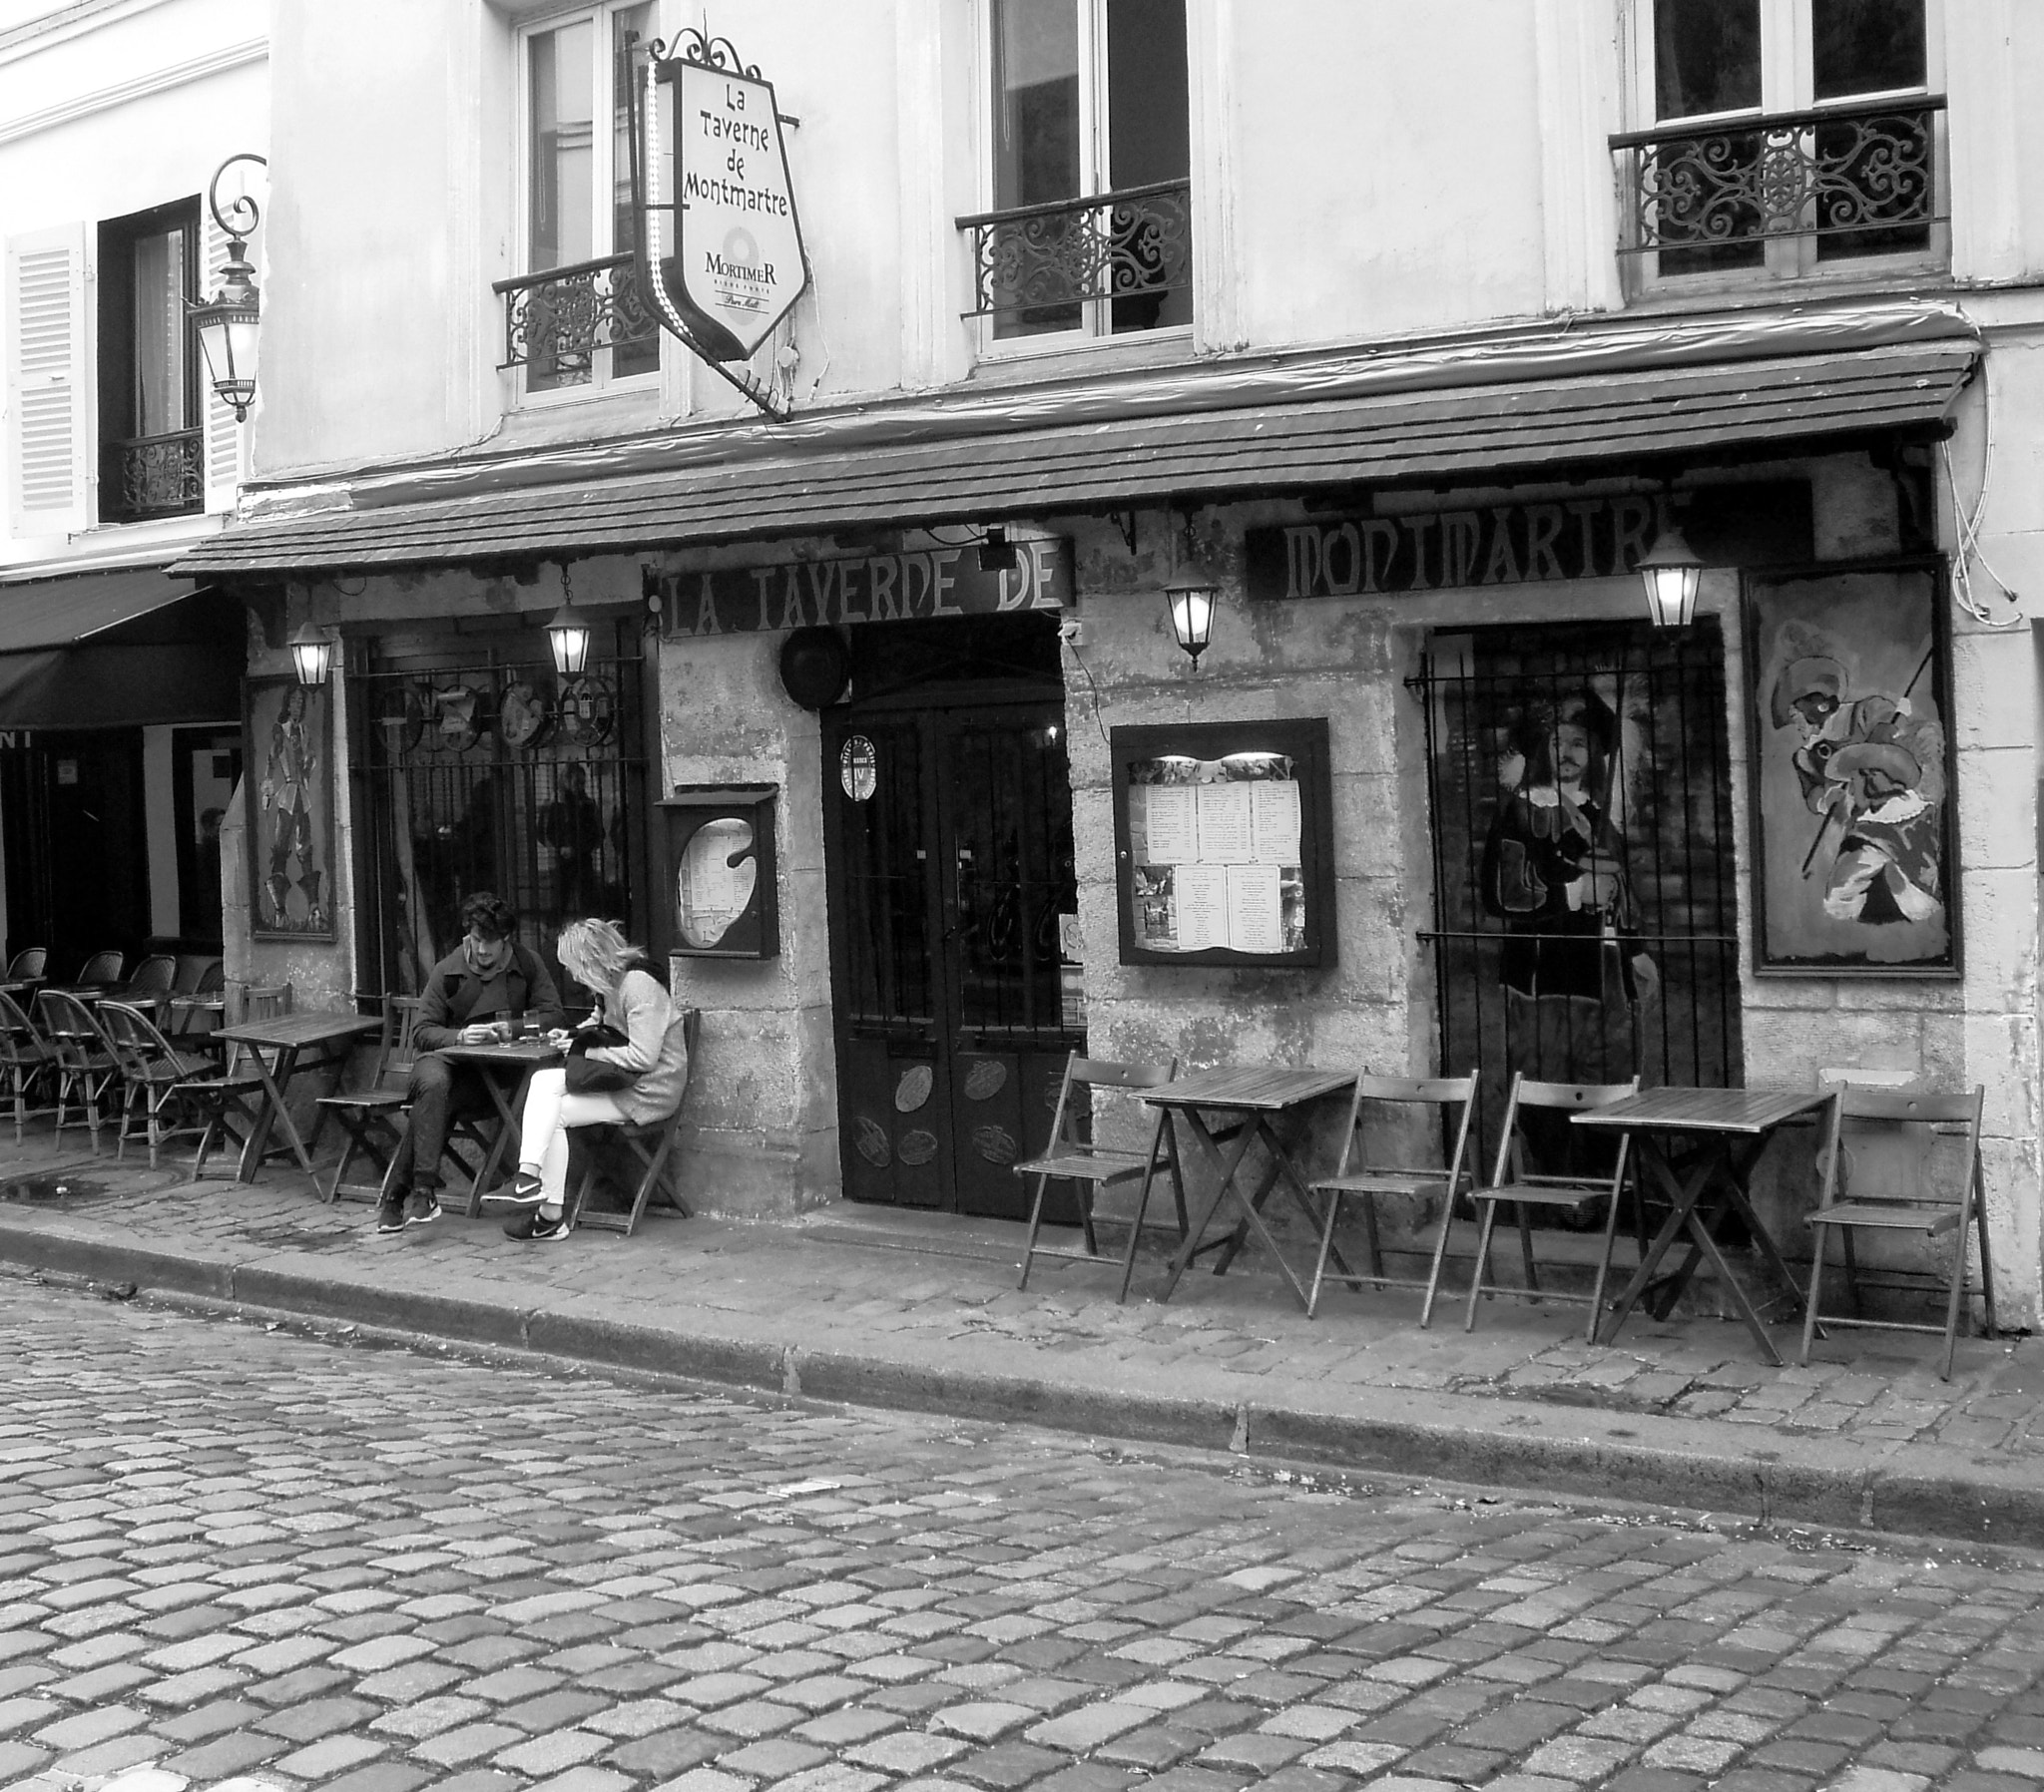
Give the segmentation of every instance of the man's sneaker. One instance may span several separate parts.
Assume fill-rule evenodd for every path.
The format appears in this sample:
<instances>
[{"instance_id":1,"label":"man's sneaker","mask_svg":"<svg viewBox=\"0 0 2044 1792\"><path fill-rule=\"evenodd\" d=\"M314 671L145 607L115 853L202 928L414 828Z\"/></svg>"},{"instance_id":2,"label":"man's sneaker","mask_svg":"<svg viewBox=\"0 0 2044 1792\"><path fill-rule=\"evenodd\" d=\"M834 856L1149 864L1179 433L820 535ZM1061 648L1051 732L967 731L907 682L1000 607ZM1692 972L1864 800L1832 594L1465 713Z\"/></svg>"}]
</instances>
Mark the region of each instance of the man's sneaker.
<instances>
[{"instance_id":1,"label":"man's sneaker","mask_svg":"<svg viewBox=\"0 0 2044 1792\"><path fill-rule=\"evenodd\" d=\"M545 1198L540 1177L522 1170L513 1176L508 1184L490 1189L483 1194L482 1200L485 1205L537 1208Z\"/></svg>"},{"instance_id":2,"label":"man's sneaker","mask_svg":"<svg viewBox=\"0 0 2044 1792\"><path fill-rule=\"evenodd\" d=\"M378 1234L385 1235L403 1232L406 1224L405 1200L402 1196L381 1200L377 1208L375 1229Z\"/></svg>"},{"instance_id":3,"label":"man's sneaker","mask_svg":"<svg viewBox=\"0 0 2044 1792\"><path fill-rule=\"evenodd\" d=\"M515 1217L507 1223L504 1229L507 1236L524 1241L536 1242L551 1241L566 1237L572 1229L564 1213L552 1216L535 1211Z\"/></svg>"},{"instance_id":4,"label":"man's sneaker","mask_svg":"<svg viewBox=\"0 0 2044 1792\"><path fill-rule=\"evenodd\" d=\"M409 1226L431 1223L440 1216L441 1209L433 1192L415 1190L406 1199L404 1211L404 1223Z\"/></svg>"}]
</instances>

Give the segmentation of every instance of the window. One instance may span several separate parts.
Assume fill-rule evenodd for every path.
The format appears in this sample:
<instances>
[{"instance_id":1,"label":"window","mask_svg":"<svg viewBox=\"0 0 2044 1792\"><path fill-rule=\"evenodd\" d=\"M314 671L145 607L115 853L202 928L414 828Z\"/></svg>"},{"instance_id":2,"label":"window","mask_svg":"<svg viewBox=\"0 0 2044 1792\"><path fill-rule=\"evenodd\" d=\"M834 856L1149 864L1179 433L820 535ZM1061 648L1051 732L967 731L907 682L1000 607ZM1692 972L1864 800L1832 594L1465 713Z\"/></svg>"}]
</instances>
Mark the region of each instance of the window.
<instances>
[{"instance_id":1,"label":"window","mask_svg":"<svg viewBox=\"0 0 2044 1792\"><path fill-rule=\"evenodd\" d=\"M654 4L604 6L524 35L525 274L497 285L506 302L506 366L521 368L527 394L597 386L658 372L658 325L640 293L633 252L636 247L630 189L629 103L632 41L652 34Z\"/></svg>"},{"instance_id":2,"label":"window","mask_svg":"<svg viewBox=\"0 0 2044 1792\"><path fill-rule=\"evenodd\" d=\"M98 380L100 423L100 516L105 521L127 522L202 511L207 500L202 361L186 307L199 296L199 202L195 199L102 224L98 235Z\"/></svg>"},{"instance_id":3,"label":"window","mask_svg":"<svg viewBox=\"0 0 2044 1792\"><path fill-rule=\"evenodd\" d=\"M1939 224L1938 127L1944 99L1930 92L1929 0L1643 0L1640 87L1655 126L1612 141L1629 165L1627 253L1646 258L1646 272L1662 276L1755 271L1789 278L1881 256L1924 257Z\"/></svg>"},{"instance_id":4,"label":"window","mask_svg":"<svg viewBox=\"0 0 2044 1792\"><path fill-rule=\"evenodd\" d=\"M1189 325L1191 318L1190 136L1185 0L989 0L990 211L959 223L974 234L976 315L988 316L996 339L1079 333L1105 335Z\"/></svg>"}]
</instances>

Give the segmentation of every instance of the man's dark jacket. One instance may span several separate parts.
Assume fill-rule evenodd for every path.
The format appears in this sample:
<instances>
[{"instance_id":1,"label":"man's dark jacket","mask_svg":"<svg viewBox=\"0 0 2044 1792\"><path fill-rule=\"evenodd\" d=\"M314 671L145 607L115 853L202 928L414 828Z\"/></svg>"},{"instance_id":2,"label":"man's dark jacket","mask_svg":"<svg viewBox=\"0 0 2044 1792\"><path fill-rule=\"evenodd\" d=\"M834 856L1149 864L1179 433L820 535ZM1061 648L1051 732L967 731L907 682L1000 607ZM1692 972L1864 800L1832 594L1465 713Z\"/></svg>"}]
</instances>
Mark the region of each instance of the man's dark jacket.
<instances>
[{"instance_id":1,"label":"man's dark jacket","mask_svg":"<svg viewBox=\"0 0 2044 1792\"><path fill-rule=\"evenodd\" d=\"M556 987L542 962L526 946L514 942L512 959L502 978L503 1004L475 1013L484 985L468 965L465 951L460 947L433 967L415 1024L414 1041L418 1051L427 1052L458 1044L461 1029L472 1021L517 1013L532 1027L553 1028L563 1025L566 1017Z\"/></svg>"}]
</instances>

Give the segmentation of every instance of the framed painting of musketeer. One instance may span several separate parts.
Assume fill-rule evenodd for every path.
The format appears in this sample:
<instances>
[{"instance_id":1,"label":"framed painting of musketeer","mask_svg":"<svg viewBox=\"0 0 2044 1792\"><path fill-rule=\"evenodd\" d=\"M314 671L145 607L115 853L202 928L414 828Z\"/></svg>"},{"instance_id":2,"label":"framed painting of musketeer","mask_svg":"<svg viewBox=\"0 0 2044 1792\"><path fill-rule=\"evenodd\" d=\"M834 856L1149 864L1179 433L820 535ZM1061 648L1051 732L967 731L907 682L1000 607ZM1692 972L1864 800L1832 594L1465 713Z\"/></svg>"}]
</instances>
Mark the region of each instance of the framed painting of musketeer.
<instances>
[{"instance_id":1,"label":"framed painting of musketeer","mask_svg":"<svg viewBox=\"0 0 2044 1792\"><path fill-rule=\"evenodd\" d=\"M1941 564L1901 563L1884 566L1756 574L1747 581L1756 973L1954 977L1960 970L1957 841L1953 796L1949 651Z\"/></svg>"},{"instance_id":2,"label":"framed painting of musketeer","mask_svg":"<svg viewBox=\"0 0 2044 1792\"><path fill-rule=\"evenodd\" d=\"M308 688L287 677L251 679L246 682L246 745L247 839L253 936L261 939L329 941L336 937L332 900L333 813L334 801L330 696L326 685Z\"/></svg>"}]
</instances>

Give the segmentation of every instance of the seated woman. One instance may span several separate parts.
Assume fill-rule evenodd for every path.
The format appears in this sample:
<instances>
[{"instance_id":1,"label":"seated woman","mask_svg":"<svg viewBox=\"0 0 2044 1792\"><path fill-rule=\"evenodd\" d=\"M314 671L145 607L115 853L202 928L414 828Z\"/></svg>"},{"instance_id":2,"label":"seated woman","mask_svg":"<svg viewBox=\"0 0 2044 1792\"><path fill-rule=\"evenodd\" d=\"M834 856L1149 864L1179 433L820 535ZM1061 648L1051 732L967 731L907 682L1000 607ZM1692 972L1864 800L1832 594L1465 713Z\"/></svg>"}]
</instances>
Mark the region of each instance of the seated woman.
<instances>
[{"instance_id":1,"label":"seated woman","mask_svg":"<svg viewBox=\"0 0 2044 1792\"><path fill-rule=\"evenodd\" d=\"M600 996L599 1008L575 1031L583 1032L602 1023L625 1035L624 1045L590 1047L573 1055L626 1074L631 1079L620 1088L582 1093L570 1089L568 1068L541 1069L532 1078L523 1111L519 1171L508 1193L486 1198L526 1208L505 1225L508 1237L541 1242L566 1236L564 1198L569 1155L568 1128L601 1123L649 1123L673 1114L683 1098L689 1072L683 1012L643 965L647 954L627 942L615 924L595 918L568 923L558 937L557 958L571 977ZM551 1035L558 1045L573 1046L574 1034Z\"/></svg>"}]
</instances>

